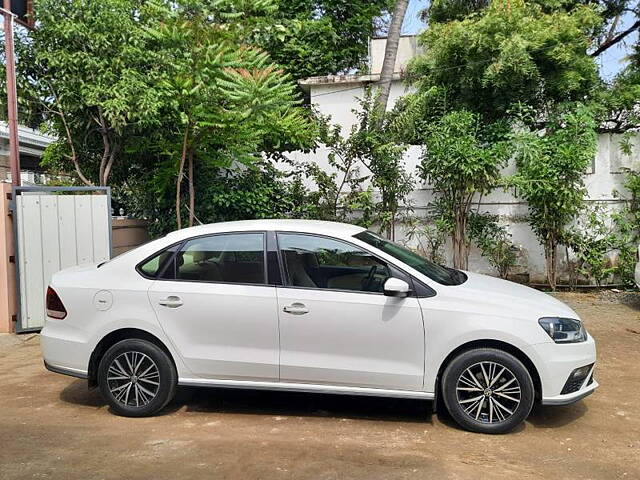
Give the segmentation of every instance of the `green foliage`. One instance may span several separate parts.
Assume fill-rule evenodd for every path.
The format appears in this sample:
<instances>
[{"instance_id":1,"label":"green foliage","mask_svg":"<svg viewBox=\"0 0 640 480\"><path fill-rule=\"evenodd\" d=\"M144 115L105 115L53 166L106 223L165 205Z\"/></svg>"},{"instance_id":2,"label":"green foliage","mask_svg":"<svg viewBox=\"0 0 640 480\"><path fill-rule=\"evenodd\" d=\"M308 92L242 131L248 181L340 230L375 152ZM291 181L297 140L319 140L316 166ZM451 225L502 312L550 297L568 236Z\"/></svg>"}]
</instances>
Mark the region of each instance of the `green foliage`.
<instances>
[{"instance_id":1,"label":"green foliage","mask_svg":"<svg viewBox=\"0 0 640 480\"><path fill-rule=\"evenodd\" d=\"M489 0L433 0L428 9L422 12L423 20L428 20L430 24L439 23L445 23L454 20L461 20L476 12L486 8L489 4Z\"/></svg>"},{"instance_id":2,"label":"green foliage","mask_svg":"<svg viewBox=\"0 0 640 480\"><path fill-rule=\"evenodd\" d=\"M547 274L550 287L555 288L556 283L557 249L565 233L565 228L575 217L582 207L585 195L584 174L596 155L596 139L594 113L591 109L583 105L566 105L549 119L547 129L544 135L523 128L513 134L518 171L512 180L518 191L518 195L528 202L530 225L544 247L547 261Z\"/></svg>"},{"instance_id":3,"label":"green foliage","mask_svg":"<svg viewBox=\"0 0 640 480\"><path fill-rule=\"evenodd\" d=\"M511 235L508 230L507 226L499 224L498 215L471 213L469 220L469 236L482 252L482 254L496 270L500 278L507 279L512 268L517 264L516 248L511 239Z\"/></svg>"},{"instance_id":4,"label":"green foliage","mask_svg":"<svg viewBox=\"0 0 640 480\"><path fill-rule=\"evenodd\" d=\"M270 161L256 161L248 166L228 168L210 168L200 165L195 177L199 200L196 207L196 223L206 223L250 219L291 217L296 218L308 218L308 191L300 185L298 181L279 169ZM175 198L171 180L164 181L170 185L163 184L160 176L135 175L122 184L115 187L114 195L125 205L128 213L139 218L146 218L150 220L150 231L153 237L163 235L175 229Z\"/></svg>"},{"instance_id":5,"label":"green foliage","mask_svg":"<svg viewBox=\"0 0 640 480\"><path fill-rule=\"evenodd\" d=\"M448 231L448 226L440 219L425 221L414 216L407 218L405 225L405 238L408 243L414 242L417 243L417 249L420 254L437 264L445 264L445 259L443 249L445 244Z\"/></svg>"},{"instance_id":6,"label":"green foliage","mask_svg":"<svg viewBox=\"0 0 640 480\"><path fill-rule=\"evenodd\" d=\"M565 234L562 241L574 254L577 260L578 273L591 279L599 286L608 281L620 281L625 285L631 287L635 286L634 272L637 261L637 248L640 241L640 226L637 207L634 208L633 198L634 190L630 188L632 197L621 210L610 213L604 205L585 206L574 225ZM626 184L634 183L640 175L631 171ZM636 190L636 195L640 190Z\"/></svg>"},{"instance_id":7,"label":"green foliage","mask_svg":"<svg viewBox=\"0 0 640 480\"><path fill-rule=\"evenodd\" d=\"M359 109L353 111L357 118L357 123L352 130L349 141L354 155L358 157L362 163L371 174L370 178L372 186L379 190L380 198L376 205L376 216L375 221L391 240L395 239L395 229L402 207L407 205L407 198L413 189L413 180L411 175L406 171L403 159L407 146L397 142L391 132L391 128L377 101L377 94L368 89L359 103Z\"/></svg>"},{"instance_id":8,"label":"green foliage","mask_svg":"<svg viewBox=\"0 0 640 480\"><path fill-rule=\"evenodd\" d=\"M165 101L165 109L174 126L165 130L162 154L174 159L173 169L177 166L176 193L177 227L181 228L181 185L185 177L185 162L189 172L194 171L194 162L203 162L210 167L223 166L228 167L235 163L246 164L252 162L263 148L285 143L299 147L314 135L313 125L297 105L296 88L290 77L279 69L264 51L243 44L251 31L250 27L259 21L254 17L274 11L270 1L250 2L231 0L219 0L210 4L199 0L186 0L176 4L158 0L150 4L158 20L153 28L147 28L146 32L151 39L161 66L157 87ZM189 225L195 220L195 180L187 173L189 184Z\"/></svg>"},{"instance_id":9,"label":"green foliage","mask_svg":"<svg viewBox=\"0 0 640 480\"><path fill-rule=\"evenodd\" d=\"M369 38L376 35L381 25L381 19L388 10L392 2L388 0L277 0L275 11L255 27L252 36L252 41L269 52L272 58L296 79L312 76L318 76L343 72L361 67L365 64Z\"/></svg>"},{"instance_id":10,"label":"green foliage","mask_svg":"<svg viewBox=\"0 0 640 480\"><path fill-rule=\"evenodd\" d=\"M638 261L637 254L637 249L640 242L640 171L627 170L624 186L628 194L624 197L626 204L622 211L618 212L613 215L613 221L616 225L618 258L616 268L616 272L622 282L631 287L635 286L634 275L635 265Z\"/></svg>"},{"instance_id":11,"label":"green foliage","mask_svg":"<svg viewBox=\"0 0 640 480\"><path fill-rule=\"evenodd\" d=\"M619 247L619 238L615 229L616 225L611 219L603 205L585 206L574 225L565 232L562 241L575 255L579 273L594 280L597 285L601 286L612 274L616 272L616 268L611 258L611 254Z\"/></svg>"},{"instance_id":12,"label":"green foliage","mask_svg":"<svg viewBox=\"0 0 640 480\"><path fill-rule=\"evenodd\" d=\"M463 110L449 113L431 125L423 139L424 149L419 170L420 177L433 187L438 199L438 206L442 217L449 219L454 250L454 263L457 268L467 269L469 241L467 226L472 202L475 196L487 193L500 183L500 170L506 163L509 153L509 146L506 140L504 126L499 124L483 125L478 115Z\"/></svg>"},{"instance_id":13,"label":"green foliage","mask_svg":"<svg viewBox=\"0 0 640 480\"><path fill-rule=\"evenodd\" d=\"M494 2L479 14L444 23L434 23L418 38L425 52L413 60L409 68L410 79L420 95L443 101L447 111L465 109L478 113L490 121L506 117L513 105L518 103L535 108L542 116L552 103L581 100L599 83L596 64L587 53L590 42L590 32L599 25L600 18L593 7L580 6L569 12L562 10L546 12L538 5L520 0L508 2Z\"/></svg>"},{"instance_id":14,"label":"green foliage","mask_svg":"<svg viewBox=\"0 0 640 480\"><path fill-rule=\"evenodd\" d=\"M142 9L145 2L138 0L106 0L98 2L83 0L39 0L35 9L37 26L18 47L22 58L18 66L22 94L31 109L43 113L47 130L59 138L47 159L50 165L73 167L84 182L105 184L116 159L123 147L123 137L127 131L157 126L161 102L153 83L157 69L142 28L148 20Z\"/></svg>"},{"instance_id":15,"label":"green foliage","mask_svg":"<svg viewBox=\"0 0 640 480\"><path fill-rule=\"evenodd\" d=\"M353 146L350 138L343 139L340 126L328 126L329 119L323 119L326 125L322 137L324 145L329 149L328 158L328 170L321 168L317 163L309 163L304 166L305 173L315 184L314 191L309 193L309 202L313 207L313 218L332 221L353 221L357 219L370 227L371 221L370 217L373 204L370 191L362 189L367 177L360 174L361 163L353 150ZM363 216L359 217L353 213L358 210L362 210Z\"/></svg>"}]
</instances>

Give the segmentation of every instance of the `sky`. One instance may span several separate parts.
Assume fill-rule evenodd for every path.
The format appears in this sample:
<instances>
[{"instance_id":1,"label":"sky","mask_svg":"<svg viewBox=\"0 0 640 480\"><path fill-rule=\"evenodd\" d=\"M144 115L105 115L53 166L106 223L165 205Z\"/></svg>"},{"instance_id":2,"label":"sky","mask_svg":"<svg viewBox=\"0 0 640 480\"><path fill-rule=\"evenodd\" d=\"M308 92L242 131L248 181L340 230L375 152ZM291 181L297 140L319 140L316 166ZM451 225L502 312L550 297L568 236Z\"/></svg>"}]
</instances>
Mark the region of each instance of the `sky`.
<instances>
[{"instance_id":1,"label":"sky","mask_svg":"<svg viewBox=\"0 0 640 480\"><path fill-rule=\"evenodd\" d=\"M630 35L623 41L603 53L597 60L600 67L600 71L601 77L605 80L610 80L626 65L625 58L629 53L629 49L636 41L638 37L638 31ZM404 20L402 34L416 34L425 28L425 24L418 19L418 13L429 5L429 0L410 0L409 6ZM632 24L634 20L633 16L629 15L623 18L618 28L622 30Z\"/></svg>"}]
</instances>

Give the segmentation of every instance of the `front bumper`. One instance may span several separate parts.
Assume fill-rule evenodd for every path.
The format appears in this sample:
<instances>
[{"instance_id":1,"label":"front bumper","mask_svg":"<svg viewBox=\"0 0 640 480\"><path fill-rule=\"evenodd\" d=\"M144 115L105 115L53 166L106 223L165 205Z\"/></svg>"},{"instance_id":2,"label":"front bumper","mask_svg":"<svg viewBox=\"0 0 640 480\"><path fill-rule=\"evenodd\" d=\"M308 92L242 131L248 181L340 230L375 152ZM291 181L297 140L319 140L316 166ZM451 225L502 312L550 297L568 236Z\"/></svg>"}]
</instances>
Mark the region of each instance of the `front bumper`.
<instances>
[{"instance_id":1,"label":"front bumper","mask_svg":"<svg viewBox=\"0 0 640 480\"><path fill-rule=\"evenodd\" d=\"M558 344L550 342L531 346L529 350L530 356L536 366L540 377L542 389L541 401L542 405L567 405L578 401L594 392L598 385L593 377L596 359L596 348L594 339L589 335L587 341L573 344ZM563 394L563 389L573 371L587 365L593 365L591 370L578 389L569 393Z\"/></svg>"},{"instance_id":2,"label":"front bumper","mask_svg":"<svg viewBox=\"0 0 640 480\"><path fill-rule=\"evenodd\" d=\"M556 396L557 397L543 397L542 402L540 402L544 405L548 405L557 406L568 405L576 402L583 399L591 394L598 388L599 384L594 380L591 384L586 387L584 387L574 393Z\"/></svg>"}]
</instances>

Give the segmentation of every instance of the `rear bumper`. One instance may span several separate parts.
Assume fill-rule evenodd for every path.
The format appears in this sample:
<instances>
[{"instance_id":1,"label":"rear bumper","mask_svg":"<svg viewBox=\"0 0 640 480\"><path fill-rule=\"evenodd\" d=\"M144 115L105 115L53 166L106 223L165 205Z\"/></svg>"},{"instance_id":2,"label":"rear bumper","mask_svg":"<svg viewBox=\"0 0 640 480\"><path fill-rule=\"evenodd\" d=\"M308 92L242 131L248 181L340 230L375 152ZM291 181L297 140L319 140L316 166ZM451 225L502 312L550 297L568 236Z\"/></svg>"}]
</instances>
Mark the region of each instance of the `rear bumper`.
<instances>
[{"instance_id":1,"label":"rear bumper","mask_svg":"<svg viewBox=\"0 0 640 480\"><path fill-rule=\"evenodd\" d=\"M84 374L86 378L91 353L92 349L83 337L83 333L77 329L73 328L68 322L52 320L47 320L40 336L40 343L43 359L48 369L60 373L73 374L73 376Z\"/></svg>"},{"instance_id":2,"label":"rear bumper","mask_svg":"<svg viewBox=\"0 0 640 480\"><path fill-rule=\"evenodd\" d=\"M79 371L72 369L52 365L44 361L44 365L46 369L52 372L74 377L82 379L87 379L88 377L87 372Z\"/></svg>"}]
</instances>

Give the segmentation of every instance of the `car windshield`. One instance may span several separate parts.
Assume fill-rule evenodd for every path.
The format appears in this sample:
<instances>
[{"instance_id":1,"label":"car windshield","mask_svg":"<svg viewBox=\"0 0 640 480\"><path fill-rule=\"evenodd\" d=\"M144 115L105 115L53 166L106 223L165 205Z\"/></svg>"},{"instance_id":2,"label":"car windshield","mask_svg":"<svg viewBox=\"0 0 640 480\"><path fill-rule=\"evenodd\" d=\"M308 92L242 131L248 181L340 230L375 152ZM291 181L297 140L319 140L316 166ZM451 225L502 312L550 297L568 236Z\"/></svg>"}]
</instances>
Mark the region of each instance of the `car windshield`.
<instances>
[{"instance_id":1,"label":"car windshield","mask_svg":"<svg viewBox=\"0 0 640 480\"><path fill-rule=\"evenodd\" d=\"M390 255L442 285L459 285L465 282L467 277L463 272L436 264L428 260L414 252L398 244L388 240L370 231L365 231L354 235L354 237Z\"/></svg>"}]
</instances>

